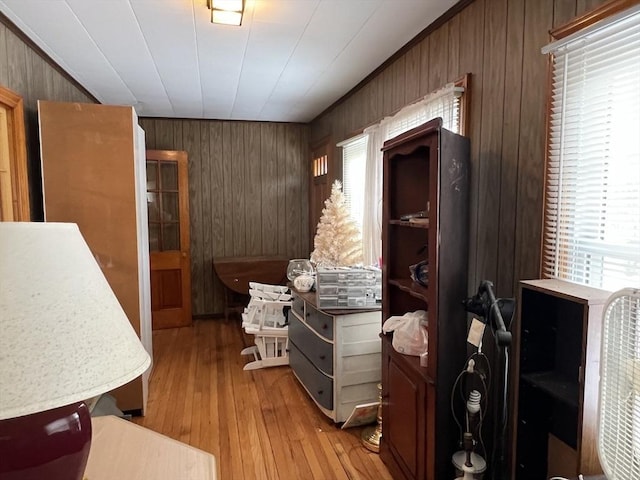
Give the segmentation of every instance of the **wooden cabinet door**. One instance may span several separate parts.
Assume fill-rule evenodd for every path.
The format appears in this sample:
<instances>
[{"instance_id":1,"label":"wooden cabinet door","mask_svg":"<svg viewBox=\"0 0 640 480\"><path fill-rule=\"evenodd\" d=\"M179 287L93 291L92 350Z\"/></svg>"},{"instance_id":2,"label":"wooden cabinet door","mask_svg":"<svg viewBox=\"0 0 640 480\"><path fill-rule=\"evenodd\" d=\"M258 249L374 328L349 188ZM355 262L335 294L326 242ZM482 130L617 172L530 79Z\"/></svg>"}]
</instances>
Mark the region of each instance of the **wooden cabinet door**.
<instances>
[{"instance_id":1,"label":"wooden cabinet door","mask_svg":"<svg viewBox=\"0 0 640 480\"><path fill-rule=\"evenodd\" d=\"M187 152L180 151L147 150L146 156L147 168L147 195L151 281L151 301L153 329L170 328L191 325L191 287L190 264L189 207Z\"/></svg>"},{"instance_id":2,"label":"wooden cabinet door","mask_svg":"<svg viewBox=\"0 0 640 480\"><path fill-rule=\"evenodd\" d=\"M414 370L406 367L407 359L393 350L389 339L385 338L383 342L383 433L381 454L386 465L392 470L395 465L399 466L403 477L409 479L423 479L427 478L425 469L426 465L426 439L428 410L426 384L423 378L416 375ZM389 456L393 458L394 462L389 462L384 459Z\"/></svg>"}]
</instances>

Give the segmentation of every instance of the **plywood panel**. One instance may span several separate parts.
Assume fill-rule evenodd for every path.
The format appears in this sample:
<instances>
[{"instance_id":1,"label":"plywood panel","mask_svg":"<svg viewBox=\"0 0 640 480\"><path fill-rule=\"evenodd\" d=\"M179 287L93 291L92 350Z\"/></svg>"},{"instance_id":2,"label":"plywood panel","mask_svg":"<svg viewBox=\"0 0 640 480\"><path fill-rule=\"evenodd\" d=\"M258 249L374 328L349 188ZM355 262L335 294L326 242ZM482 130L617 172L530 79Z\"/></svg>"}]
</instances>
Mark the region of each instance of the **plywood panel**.
<instances>
[{"instance_id":1,"label":"plywood panel","mask_svg":"<svg viewBox=\"0 0 640 480\"><path fill-rule=\"evenodd\" d=\"M448 22L449 28L449 35L448 40L449 44L448 49L448 73L447 77L448 81L454 81L461 77L465 72L460 70L460 16L456 16Z\"/></svg>"},{"instance_id":2,"label":"plywood panel","mask_svg":"<svg viewBox=\"0 0 640 480\"><path fill-rule=\"evenodd\" d=\"M261 156L261 124L256 124L246 123L244 125L246 161L245 191L246 199L245 205L246 213L246 247L248 251L261 251L262 247L262 233L263 229L262 220L262 207L263 201L262 194L261 165L263 160Z\"/></svg>"},{"instance_id":3,"label":"plywood panel","mask_svg":"<svg viewBox=\"0 0 640 480\"><path fill-rule=\"evenodd\" d=\"M0 23L0 84L5 85L9 85L8 66L7 36L8 35L6 26Z\"/></svg>"},{"instance_id":4,"label":"plywood panel","mask_svg":"<svg viewBox=\"0 0 640 480\"><path fill-rule=\"evenodd\" d=\"M208 266L212 264L213 257L212 253L213 249L212 242L212 218L211 191L212 185L210 181L211 175L210 130L207 122L198 122L200 129L200 140L197 152L200 158L200 166L199 173L200 179L199 190L200 200L199 217L195 221L199 224L198 228L200 237L200 242L202 249L202 257L200 267L202 274L202 297L203 301L201 307L203 312L214 312L214 299L213 276L211 270ZM193 213L190 218L193 223Z\"/></svg>"},{"instance_id":5,"label":"plywood panel","mask_svg":"<svg viewBox=\"0 0 640 480\"><path fill-rule=\"evenodd\" d=\"M212 272L212 263L213 257L224 256L225 225L224 220L224 190L223 185L224 181L223 133L223 122L207 122L209 136L210 174L209 178L204 180L210 185L210 197L204 200L210 205L211 215L202 219L204 223L210 223L211 235L211 247L205 254L205 263L203 267L204 271L210 273L213 281L213 305L205 312L218 312L224 304L224 289L220 281Z\"/></svg>"},{"instance_id":6,"label":"plywood panel","mask_svg":"<svg viewBox=\"0 0 640 480\"><path fill-rule=\"evenodd\" d=\"M554 0L553 11L553 28L561 26L575 18L576 14L576 0Z\"/></svg>"},{"instance_id":7,"label":"plywood panel","mask_svg":"<svg viewBox=\"0 0 640 480\"><path fill-rule=\"evenodd\" d=\"M608 0L577 0L576 16L580 16L598 7Z\"/></svg>"},{"instance_id":8,"label":"plywood panel","mask_svg":"<svg viewBox=\"0 0 640 480\"><path fill-rule=\"evenodd\" d=\"M277 255L278 243L277 221L278 217L277 186L277 176L278 172L277 167L277 127L273 124L262 124L261 129L262 133L261 138L261 149L264 155L260 164L260 168L261 176L264 180L261 198L261 218L262 230L264 233L262 240L262 248L265 255Z\"/></svg>"},{"instance_id":9,"label":"plywood panel","mask_svg":"<svg viewBox=\"0 0 640 480\"><path fill-rule=\"evenodd\" d=\"M553 3L534 0L527 0L525 4L525 25L524 34L522 91L518 169L516 229L515 273L516 279L535 278L539 277L539 264L542 212L544 161L544 124L547 70L547 58L539 54L540 48L548 42L547 30L553 19Z\"/></svg>"},{"instance_id":10,"label":"plywood panel","mask_svg":"<svg viewBox=\"0 0 640 480\"><path fill-rule=\"evenodd\" d=\"M513 261L515 253L515 229L517 205L514 200L517 196L518 162L520 122L520 106L522 94L522 76L524 21L525 13L523 0L509 0L508 5L504 95L504 114L502 130L502 156L500 194L498 251L500 266L497 273L496 282L497 289L496 293L500 296L511 296L516 290L518 280L514 278ZM505 266L505 259L510 259Z\"/></svg>"},{"instance_id":11,"label":"plywood panel","mask_svg":"<svg viewBox=\"0 0 640 480\"><path fill-rule=\"evenodd\" d=\"M417 101L420 96L420 90L421 72L420 68L421 62L421 46L419 43L418 45L405 54L405 63L406 73L404 77L405 102L408 104Z\"/></svg>"},{"instance_id":12,"label":"plywood panel","mask_svg":"<svg viewBox=\"0 0 640 480\"><path fill-rule=\"evenodd\" d=\"M406 65L405 55L396 60L391 67L392 75L392 110L395 112L399 110L408 103L405 98L405 87Z\"/></svg>"},{"instance_id":13,"label":"plywood panel","mask_svg":"<svg viewBox=\"0 0 640 480\"><path fill-rule=\"evenodd\" d=\"M188 165L189 193L190 264L192 284L203 286L205 271L203 264L204 253L202 244L203 234L202 211L202 183L201 166L202 162L201 147L202 143L201 139L199 121L185 121L183 122L171 122L174 135L174 146L171 150L183 150L187 152ZM206 293L203 288L192 288L192 312L199 312L204 311L204 297ZM210 273L207 269L206 274Z\"/></svg>"},{"instance_id":14,"label":"plywood panel","mask_svg":"<svg viewBox=\"0 0 640 480\"><path fill-rule=\"evenodd\" d=\"M448 63L448 41L449 37L448 30L448 23L434 31L430 38L429 64L428 87L428 92L431 92L441 87L447 83Z\"/></svg>"},{"instance_id":15,"label":"plywood panel","mask_svg":"<svg viewBox=\"0 0 640 480\"><path fill-rule=\"evenodd\" d=\"M470 116L468 121L469 129L468 135L472 139L470 151L471 156L470 183L470 207L469 270L468 287L470 292L474 290L481 279L476 269L478 253L478 231L481 226L478 222L480 196L484 194L480 190L479 182L481 166L480 161L480 138L482 123L484 119L482 109L484 58L483 39L485 34L484 15L485 0L477 0L460 13L460 28L462 33L460 41L460 69L465 72L472 72Z\"/></svg>"},{"instance_id":16,"label":"plywood panel","mask_svg":"<svg viewBox=\"0 0 640 480\"><path fill-rule=\"evenodd\" d=\"M421 97L429 93L429 86L430 64L430 37L426 37L425 39L420 42L420 63L421 67L420 84L420 95Z\"/></svg>"},{"instance_id":17,"label":"plywood panel","mask_svg":"<svg viewBox=\"0 0 640 480\"><path fill-rule=\"evenodd\" d=\"M233 242L234 220L234 206L232 194L234 189L232 171L232 152L233 122L223 122L223 138L222 140L223 150L222 154L223 158L223 189L224 193L223 200L225 233L224 234L224 256L234 256Z\"/></svg>"},{"instance_id":18,"label":"plywood panel","mask_svg":"<svg viewBox=\"0 0 640 480\"><path fill-rule=\"evenodd\" d=\"M503 159L501 154L503 137L502 127L503 123L503 108L504 102L507 0L496 0L485 3L484 20L485 24L484 47L484 58L482 104L482 119L480 133L480 145L477 174L478 186L477 223L477 252L475 270L477 275L483 279L495 279L498 268L498 240L500 225L500 220L497 208L500 204L500 176L495 173L501 171Z\"/></svg>"}]
</instances>

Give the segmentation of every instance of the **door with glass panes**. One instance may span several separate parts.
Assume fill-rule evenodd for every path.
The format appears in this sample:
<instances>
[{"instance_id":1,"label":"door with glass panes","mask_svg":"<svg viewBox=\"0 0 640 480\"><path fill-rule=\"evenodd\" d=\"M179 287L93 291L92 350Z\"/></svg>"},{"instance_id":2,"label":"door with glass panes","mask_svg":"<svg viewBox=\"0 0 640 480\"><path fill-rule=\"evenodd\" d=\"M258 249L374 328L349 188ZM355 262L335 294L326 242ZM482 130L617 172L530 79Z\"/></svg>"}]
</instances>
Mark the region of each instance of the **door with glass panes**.
<instances>
[{"instance_id":1,"label":"door with glass panes","mask_svg":"<svg viewBox=\"0 0 640 480\"><path fill-rule=\"evenodd\" d=\"M191 325L191 286L190 273L188 173L187 166L187 153L183 151L146 150L147 179L147 196L149 231L152 317L153 329L170 328Z\"/></svg>"}]
</instances>

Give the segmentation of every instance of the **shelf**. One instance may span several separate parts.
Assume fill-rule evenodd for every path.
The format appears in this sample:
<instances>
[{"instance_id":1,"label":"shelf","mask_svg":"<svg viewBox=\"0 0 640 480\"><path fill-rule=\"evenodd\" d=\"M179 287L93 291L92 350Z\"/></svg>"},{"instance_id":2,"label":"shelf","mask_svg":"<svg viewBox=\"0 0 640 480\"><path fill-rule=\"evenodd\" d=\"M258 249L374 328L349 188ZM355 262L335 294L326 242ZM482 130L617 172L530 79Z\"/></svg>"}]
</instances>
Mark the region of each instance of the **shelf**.
<instances>
[{"instance_id":1,"label":"shelf","mask_svg":"<svg viewBox=\"0 0 640 480\"><path fill-rule=\"evenodd\" d=\"M428 383L435 384L434 379L429 376L427 367L422 367L420 364L420 357L418 356L406 355L396 351L392 344L393 336L392 332L387 334L381 334L382 341L388 344L388 348L392 351L394 356L396 357L396 361L404 365L407 370L416 372L418 374Z\"/></svg>"},{"instance_id":2,"label":"shelf","mask_svg":"<svg viewBox=\"0 0 640 480\"><path fill-rule=\"evenodd\" d=\"M418 284L410 279L389 279L388 282L389 285L394 286L407 293L428 303L428 295L429 291L428 288Z\"/></svg>"},{"instance_id":3,"label":"shelf","mask_svg":"<svg viewBox=\"0 0 640 480\"><path fill-rule=\"evenodd\" d=\"M559 400L570 406L577 408L579 397L579 383L566 378L553 371L546 371L524 374L521 375L521 379L532 386L540 389L555 399Z\"/></svg>"},{"instance_id":4,"label":"shelf","mask_svg":"<svg viewBox=\"0 0 640 480\"><path fill-rule=\"evenodd\" d=\"M412 228L425 229L429 230L429 228L428 218L426 223L413 222L409 221L397 220L391 220L388 222L392 225L395 225Z\"/></svg>"}]
</instances>

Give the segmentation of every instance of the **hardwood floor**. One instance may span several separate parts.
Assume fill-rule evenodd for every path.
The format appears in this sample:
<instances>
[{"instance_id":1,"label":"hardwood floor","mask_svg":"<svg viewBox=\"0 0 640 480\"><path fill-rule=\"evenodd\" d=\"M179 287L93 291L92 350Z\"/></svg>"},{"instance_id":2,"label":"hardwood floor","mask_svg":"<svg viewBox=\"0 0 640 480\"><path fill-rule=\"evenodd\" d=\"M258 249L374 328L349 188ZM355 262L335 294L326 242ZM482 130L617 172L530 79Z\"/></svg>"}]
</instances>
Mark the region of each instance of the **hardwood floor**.
<instances>
[{"instance_id":1,"label":"hardwood floor","mask_svg":"<svg viewBox=\"0 0 640 480\"><path fill-rule=\"evenodd\" d=\"M378 455L367 450L360 443L360 427L342 430L322 414L297 381L289 367L274 367L251 371L241 370L248 359L239 355L240 350L252 343L252 337L245 337L237 321L216 320L198 320L190 327L154 331L154 369L151 377L147 416L133 419L136 423L214 454L218 463L220 480L259 480L336 479L367 480L392 479Z\"/></svg>"}]
</instances>

